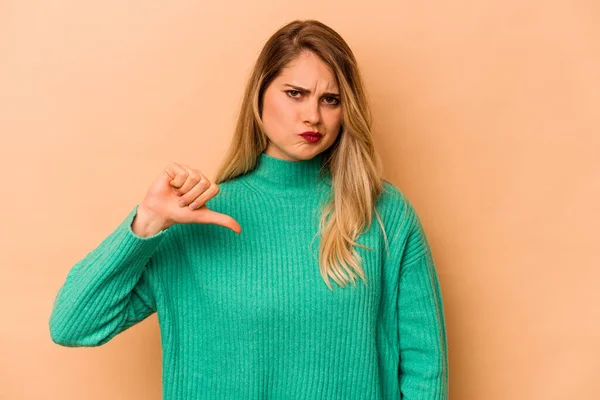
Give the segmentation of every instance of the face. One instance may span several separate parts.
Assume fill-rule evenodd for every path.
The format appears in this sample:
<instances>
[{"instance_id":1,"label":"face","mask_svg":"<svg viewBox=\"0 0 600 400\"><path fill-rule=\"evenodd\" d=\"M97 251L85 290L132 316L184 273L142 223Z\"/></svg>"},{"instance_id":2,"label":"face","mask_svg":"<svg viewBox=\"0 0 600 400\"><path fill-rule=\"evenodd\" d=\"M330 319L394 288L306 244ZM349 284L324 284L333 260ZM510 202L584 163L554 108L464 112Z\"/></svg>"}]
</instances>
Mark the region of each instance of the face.
<instances>
[{"instance_id":1,"label":"face","mask_svg":"<svg viewBox=\"0 0 600 400\"><path fill-rule=\"evenodd\" d=\"M298 161L310 159L329 148L335 141L339 133L342 117L342 108L339 89L334 75L327 65L322 62L317 56L310 52L303 53L287 65L282 71L270 84L264 92L263 101L262 120L268 139L268 143L265 153L277 158L293 161ZM322 134L320 140L313 142L299 135L308 131L314 131Z\"/></svg>"}]
</instances>

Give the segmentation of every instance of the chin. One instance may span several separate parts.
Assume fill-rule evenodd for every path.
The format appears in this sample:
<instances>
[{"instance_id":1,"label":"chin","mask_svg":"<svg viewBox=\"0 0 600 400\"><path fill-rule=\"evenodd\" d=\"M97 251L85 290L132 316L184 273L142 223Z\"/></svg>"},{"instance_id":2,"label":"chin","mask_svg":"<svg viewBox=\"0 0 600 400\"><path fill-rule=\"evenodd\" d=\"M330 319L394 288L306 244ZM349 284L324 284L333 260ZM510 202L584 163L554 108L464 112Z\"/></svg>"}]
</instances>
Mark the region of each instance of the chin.
<instances>
[{"instance_id":1,"label":"chin","mask_svg":"<svg viewBox=\"0 0 600 400\"><path fill-rule=\"evenodd\" d=\"M306 160L311 159L319 154L323 151L323 148L319 146L318 147L314 145L310 145L310 147L308 146L302 146L302 148L298 151L293 154L293 155L299 159Z\"/></svg>"}]
</instances>

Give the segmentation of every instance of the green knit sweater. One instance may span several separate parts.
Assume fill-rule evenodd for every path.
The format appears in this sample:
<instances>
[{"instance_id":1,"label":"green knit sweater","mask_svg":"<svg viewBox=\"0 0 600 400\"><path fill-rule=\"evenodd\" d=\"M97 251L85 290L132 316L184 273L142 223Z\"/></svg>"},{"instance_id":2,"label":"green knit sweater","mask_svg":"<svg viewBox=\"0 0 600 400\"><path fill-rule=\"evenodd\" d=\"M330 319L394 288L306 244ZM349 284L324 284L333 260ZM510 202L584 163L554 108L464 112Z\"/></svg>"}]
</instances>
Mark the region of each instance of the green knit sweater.
<instances>
[{"instance_id":1,"label":"green knit sweater","mask_svg":"<svg viewBox=\"0 0 600 400\"><path fill-rule=\"evenodd\" d=\"M150 237L140 238L130 229L137 205L111 234L72 267L55 299L48 325L53 342L68 347L99 346L156 312L161 332L163 398L167 400L226 399L403 399L415 400L448 399L448 364L446 334L441 292L432 256L421 222L407 198L391 183L384 181L385 190L376 203L388 236L389 250L375 215L369 230L357 238L357 242L372 249L357 248L368 283L359 280L343 288L330 278L333 291L328 288L319 272L319 209L330 193L331 174L319 174L323 155L298 163L261 154L255 170L219 185L221 192L206 203L210 209L230 215L242 225L241 235L215 224L176 224Z\"/></svg>"}]
</instances>

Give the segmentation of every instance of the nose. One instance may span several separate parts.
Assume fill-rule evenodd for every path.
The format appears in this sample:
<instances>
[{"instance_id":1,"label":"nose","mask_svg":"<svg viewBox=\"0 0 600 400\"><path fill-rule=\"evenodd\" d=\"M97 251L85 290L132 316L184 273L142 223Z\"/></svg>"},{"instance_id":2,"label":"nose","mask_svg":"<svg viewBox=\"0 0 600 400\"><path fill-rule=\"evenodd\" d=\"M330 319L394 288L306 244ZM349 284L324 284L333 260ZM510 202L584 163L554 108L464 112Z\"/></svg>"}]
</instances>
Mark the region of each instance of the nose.
<instances>
[{"instance_id":1,"label":"nose","mask_svg":"<svg viewBox=\"0 0 600 400\"><path fill-rule=\"evenodd\" d=\"M320 121L320 110L318 102L318 98L317 100L307 101L306 100L304 108L302 111L302 118L305 123L313 126L317 126Z\"/></svg>"}]
</instances>

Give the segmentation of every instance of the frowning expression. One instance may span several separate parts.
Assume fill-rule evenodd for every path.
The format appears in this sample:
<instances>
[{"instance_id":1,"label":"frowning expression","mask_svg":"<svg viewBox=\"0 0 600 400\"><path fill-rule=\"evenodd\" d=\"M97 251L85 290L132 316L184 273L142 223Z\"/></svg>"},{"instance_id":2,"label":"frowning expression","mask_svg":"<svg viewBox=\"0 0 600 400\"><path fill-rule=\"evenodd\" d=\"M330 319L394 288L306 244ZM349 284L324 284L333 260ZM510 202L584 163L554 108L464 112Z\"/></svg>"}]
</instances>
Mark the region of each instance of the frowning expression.
<instances>
[{"instance_id":1,"label":"frowning expression","mask_svg":"<svg viewBox=\"0 0 600 400\"><path fill-rule=\"evenodd\" d=\"M329 67L312 52L303 52L286 66L276 78L272 81L264 92L262 114L262 120L268 140L268 144L265 153L277 158L293 161L307 160L327 149L334 143L339 133L342 120L342 107L339 89L335 76ZM321 134L320 138L315 141L313 137L309 136L304 137L300 135L305 132L317 132Z\"/></svg>"}]
</instances>

